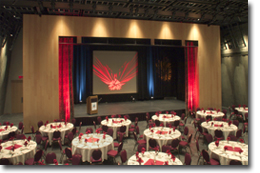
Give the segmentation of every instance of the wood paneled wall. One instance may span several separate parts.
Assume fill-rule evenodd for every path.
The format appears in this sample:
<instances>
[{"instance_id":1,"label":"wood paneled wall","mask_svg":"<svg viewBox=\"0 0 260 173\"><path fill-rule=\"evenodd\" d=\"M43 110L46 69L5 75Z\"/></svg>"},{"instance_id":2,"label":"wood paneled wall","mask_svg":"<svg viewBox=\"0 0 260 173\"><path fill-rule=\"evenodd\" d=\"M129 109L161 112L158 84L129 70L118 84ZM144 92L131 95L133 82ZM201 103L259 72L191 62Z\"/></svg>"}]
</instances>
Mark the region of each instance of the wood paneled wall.
<instances>
[{"instance_id":1,"label":"wood paneled wall","mask_svg":"<svg viewBox=\"0 0 260 173\"><path fill-rule=\"evenodd\" d=\"M40 17L37 15L24 15L23 20L23 77L24 85L23 89L24 97L24 116L25 132L29 132L31 124L36 127L39 120L48 121L52 121L58 118L59 114L58 71L58 36L75 36L112 37L135 38L164 39L177 39L182 40L183 44L187 40L198 40L199 44L198 55L199 79L200 87L200 107L212 107L221 108L221 60L220 37L220 30L219 26L212 26L193 24L154 21L150 21L123 19L98 18L71 16L59 16L43 15Z\"/></svg>"}]
</instances>

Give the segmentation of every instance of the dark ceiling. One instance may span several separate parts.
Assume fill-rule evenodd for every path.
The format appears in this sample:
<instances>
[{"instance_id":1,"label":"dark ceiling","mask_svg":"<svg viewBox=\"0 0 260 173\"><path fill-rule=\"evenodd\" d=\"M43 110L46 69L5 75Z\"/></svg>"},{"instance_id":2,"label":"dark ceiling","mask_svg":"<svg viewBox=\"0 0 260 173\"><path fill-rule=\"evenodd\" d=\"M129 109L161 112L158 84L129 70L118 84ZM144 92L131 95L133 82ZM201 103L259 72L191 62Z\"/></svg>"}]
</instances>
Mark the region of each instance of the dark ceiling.
<instances>
[{"instance_id":1,"label":"dark ceiling","mask_svg":"<svg viewBox=\"0 0 260 173\"><path fill-rule=\"evenodd\" d=\"M248 22L248 0L114 0L92 0L94 1L86 0L0 0L0 35L2 44L8 37L16 37L22 27L23 14L52 15L86 16L91 17L103 17L114 18L133 19L150 20L175 22L194 23L212 25L219 25L221 28L233 25L237 25Z\"/></svg>"}]
</instances>

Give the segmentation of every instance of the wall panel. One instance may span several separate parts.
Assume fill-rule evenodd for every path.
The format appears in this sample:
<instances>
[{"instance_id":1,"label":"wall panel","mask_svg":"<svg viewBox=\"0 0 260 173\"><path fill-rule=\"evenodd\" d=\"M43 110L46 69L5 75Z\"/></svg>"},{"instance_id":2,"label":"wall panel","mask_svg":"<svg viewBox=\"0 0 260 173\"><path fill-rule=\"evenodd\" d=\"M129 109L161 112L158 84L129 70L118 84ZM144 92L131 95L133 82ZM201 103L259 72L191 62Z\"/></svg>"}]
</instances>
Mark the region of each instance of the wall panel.
<instances>
[{"instance_id":1,"label":"wall panel","mask_svg":"<svg viewBox=\"0 0 260 173\"><path fill-rule=\"evenodd\" d=\"M28 132L31 125L36 126L39 120L48 121L52 121L59 117L59 112L58 73L58 36L75 36L112 37L135 38L166 39L176 39L187 40L199 40L198 60L200 91L200 107L212 107L221 108L221 78L220 45L220 31L219 26L212 26L182 23L178 23L154 21L148 21L124 19L98 18L71 16L59 16L43 15L40 17L37 15L24 15L23 26L23 51L24 99L24 117L25 131Z\"/></svg>"}]
</instances>

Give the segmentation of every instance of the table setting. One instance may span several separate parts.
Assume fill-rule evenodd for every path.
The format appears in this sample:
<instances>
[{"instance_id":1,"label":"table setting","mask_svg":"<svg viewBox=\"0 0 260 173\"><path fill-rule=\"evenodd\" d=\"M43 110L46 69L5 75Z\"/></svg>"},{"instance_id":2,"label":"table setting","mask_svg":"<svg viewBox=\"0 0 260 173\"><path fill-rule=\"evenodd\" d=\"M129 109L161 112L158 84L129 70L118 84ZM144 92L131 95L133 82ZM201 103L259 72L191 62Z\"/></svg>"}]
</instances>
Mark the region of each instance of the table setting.
<instances>
[{"instance_id":1,"label":"table setting","mask_svg":"<svg viewBox=\"0 0 260 173\"><path fill-rule=\"evenodd\" d=\"M218 109L219 110L204 110L202 109L196 112L196 118L205 118L205 120L207 115L211 115L212 119L217 118L221 118L221 120L224 115L225 114Z\"/></svg>"},{"instance_id":2,"label":"table setting","mask_svg":"<svg viewBox=\"0 0 260 173\"><path fill-rule=\"evenodd\" d=\"M3 125L1 126L0 124L0 139L7 139L10 132L15 132L19 129L17 127L12 124L14 123L9 124L11 125Z\"/></svg>"},{"instance_id":3,"label":"table setting","mask_svg":"<svg viewBox=\"0 0 260 173\"><path fill-rule=\"evenodd\" d=\"M156 113L156 114L152 116L152 119L153 121L158 120L164 124L165 127L167 122L168 123L173 124L173 122L182 119L177 115L175 114L177 113L171 114L167 114L169 113L162 114Z\"/></svg>"},{"instance_id":4,"label":"table setting","mask_svg":"<svg viewBox=\"0 0 260 173\"><path fill-rule=\"evenodd\" d=\"M246 120L245 113L248 113L248 106L247 108L244 104L241 108L240 104L238 107L235 107L235 111L236 110L243 115L243 119Z\"/></svg>"}]
</instances>

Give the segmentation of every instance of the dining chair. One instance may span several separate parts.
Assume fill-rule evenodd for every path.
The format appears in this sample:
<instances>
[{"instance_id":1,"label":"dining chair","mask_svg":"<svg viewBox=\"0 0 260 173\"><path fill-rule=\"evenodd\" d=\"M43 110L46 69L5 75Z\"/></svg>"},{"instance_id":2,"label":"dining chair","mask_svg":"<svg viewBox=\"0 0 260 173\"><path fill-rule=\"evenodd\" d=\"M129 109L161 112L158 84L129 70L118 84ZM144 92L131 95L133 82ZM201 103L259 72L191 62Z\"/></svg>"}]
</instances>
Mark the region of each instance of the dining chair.
<instances>
[{"instance_id":1,"label":"dining chair","mask_svg":"<svg viewBox=\"0 0 260 173\"><path fill-rule=\"evenodd\" d=\"M107 132L108 128L108 126L106 125L102 125L102 130L103 132Z\"/></svg>"},{"instance_id":2,"label":"dining chair","mask_svg":"<svg viewBox=\"0 0 260 173\"><path fill-rule=\"evenodd\" d=\"M237 120L233 120L233 122L232 123L238 127L239 125L239 121Z\"/></svg>"},{"instance_id":3,"label":"dining chair","mask_svg":"<svg viewBox=\"0 0 260 173\"><path fill-rule=\"evenodd\" d=\"M190 154L192 154L191 148L190 145L192 137L192 134L190 134L187 141L180 141L179 146L181 146L181 147L186 149L186 152L188 147L190 150Z\"/></svg>"},{"instance_id":4,"label":"dining chair","mask_svg":"<svg viewBox=\"0 0 260 173\"><path fill-rule=\"evenodd\" d=\"M224 138L222 130L217 129L214 131L215 137L214 136L215 140L220 139L218 140L223 140Z\"/></svg>"},{"instance_id":5,"label":"dining chair","mask_svg":"<svg viewBox=\"0 0 260 173\"><path fill-rule=\"evenodd\" d=\"M191 163L191 157L189 153L186 153L185 156L185 160L184 161L185 165L190 165Z\"/></svg>"},{"instance_id":6,"label":"dining chair","mask_svg":"<svg viewBox=\"0 0 260 173\"><path fill-rule=\"evenodd\" d=\"M38 131L43 124L43 121L39 120L41 121L38 121L37 126L38 124Z\"/></svg>"},{"instance_id":7,"label":"dining chair","mask_svg":"<svg viewBox=\"0 0 260 173\"><path fill-rule=\"evenodd\" d=\"M108 128L107 133L107 135L111 136L113 139L113 129L112 128Z\"/></svg>"},{"instance_id":8,"label":"dining chair","mask_svg":"<svg viewBox=\"0 0 260 173\"><path fill-rule=\"evenodd\" d=\"M17 130L18 134L23 134L24 128L23 122L19 122L18 127L18 132Z\"/></svg>"},{"instance_id":9,"label":"dining chair","mask_svg":"<svg viewBox=\"0 0 260 173\"><path fill-rule=\"evenodd\" d=\"M142 151L142 148L145 148L146 151L146 144L139 144L137 148L137 151L140 152Z\"/></svg>"},{"instance_id":10,"label":"dining chair","mask_svg":"<svg viewBox=\"0 0 260 173\"><path fill-rule=\"evenodd\" d=\"M231 160L229 164L230 165L242 165L242 162L237 160Z\"/></svg>"},{"instance_id":11,"label":"dining chair","mask_svg":"<svg viewBox=\"0 0 260 173\"><path fill-rule=\"evenodd\" d=\"M66 147L63 151L60 158L60 163L69 162L71 162L72 158L72 149L68 147ZM65 155L66 157L65 161L63 161L64 157Z\"/></svg>"},{"instance_id":12,"label":"dining chair","mask_svg":"<svg viewBox=\"0 0 260 173\"><path fill-rule=\"evenodd\" d=\"M73 156L72 154L72 158L71 161L72 165L81 165L81 161L82 157L80 154L74 154Z\"/></svg>"},{"instance_id":13,"label":"dining chair","mask_svg":"<svg viewBox=\"0 0 260 173\"><path fill-rule=\"evenodd\" d=\"M47 153L45 159L45 163L48 164L53 164L54 163L53 160L56 159L56 154L53 152L49 152L51 153Z\"/></svg>"},{"instance_id":14,"label":"dining chair","mask_svg":"<svg viewBox=\"0 0 260 173\"><path fill-rule=\"evenodd\" d=\"M134 135L135 144L133 150L134 150L136 146L142 144L146 144L146 140L142 139L138 140L137 137L136 133L134 131L133 135Z\"/></svg>"},{"instance_id":15,"label":"dining chair","mask_svg":"<svg viewBox=\"0 0 260 173\"><path fill-rule=\"evenodd\" d=\"M88 127L87 129L86 127L86 132L89 130L92 134L93 132L93 128L92 127Z\"/></svg>"},{"instance_id":16,"label":"dining chair","mask_svg":"<svg viewBox=\"0 0 260 173\"><path fill-rule=\"evenodd\" d=\"M0 160L0 165L12 165L9 160L10 159L2 158Z\"/></svg>"},{"instance_id":17,"label":"dining chair","mask_svg":"<svg viewBox=\"0 0 260 173\"><path fill-rule=\"evenodd\" d=\"M237 141L239 139L237 137L231 134L228 135L228 136L230 139L230 141Z\"/></svg>"},{"instance_id":18,"label":"dining chair","mask_svg":"<svg viewBox=\"0 0 260 173\"><path fill-rule=\"evenodd\" d=\"M64 141L64 143L67 142L67 145L70 146L71 146L71 143L74 137L73 132L69 132L66 136L65 134Z\"/></svg>"},{"instance_id":19,"label":"dining chair","mask_svg":"<svg viewBox=\"0 0 260 173\"><path fill-rule=\"evenodd\" d=\"M76 119L74 117L71 121L71 122L75 127L76 125Z\"/></svg>"},{"instance_id":20,"label":"dining chair","mask_svg":"<svg viewBox=\"0 0 260 173\"><path fill-rule=\"evenodd\" d=\"M117 152L116 150L109 150L107 153L107 155L113 158L115 164L116 162L115 158L121 151L123 146L123 142L122 141L119 145Z\"/></svg>"},{"instance_id":21,"label":"dining chair","mask_svg":"<svg viewBox=\"0 0 260 173\"><path fill-rule=\"evenodd\" d=\"M200 160L202 156L202 152L200 150L198 140L195 140L196 147L198 156L197 164L198 166L199 160Z\"/></svg>"},{"instance_id":22,"label":"dining chair","mask_svg":"<svg viewBox=\"0 0 260 173\"><path fill-rule=\"evenodd\" d=\"M211 121L212 120L212 116L211 115L207 115L206 118L206 120L210 120Z\"/></svg>"},{"instance_id":23,"label":"dining chair","mask_svg":"<svg viewBox=\"0 0 260 173\"><path fill-rule=\"evenodd\" d=\"M42 157L44 152L42 151L44 150L39 149L41 150L37 150L34 156L34 158L30 158L26 160L24 164L27 165L32 165L37 164Z\"/></svg>"},{"instance_id":24,"label":"dining chair","mask_svg":"<svg viewBox=\"0 0 260 173\"><path fill-rule=\"evenodd\" d=\"M204 160L204 163L206 163L210 165L220 165L220 162L217 160L209 157L209 155L207 151L203 149L202 151L202 155Z\"/></svg>"},{"instance_id":25,"label":"dining chair","mask_svg":"<svg viewBox=\"0 0 260 173\"><path fill-rule=\"evenodd\" d=\"M118 138L118 142L114 142L114 147L119 147L119 145L122 141L123 143L124 134L122 133L120 133Z\"/></svg>"},{"instance_id":26,"label":"dining chair","mask_svg":"<svg viewBox=\"0 0 260 173\"><path fill-rule=\"evenodd\" d=\"M163 145L162 148L162 152L167 152L165 151L170 150L171 152L172 147L168 145Z\"/></svg>"},{"instance_id":27,"label":"dining chair","mask_svg":"<svg viewBox=\"0 0 260 173\"><path fill-rule=\"evenodd\" d=\"M156 119L155 122L155 124L158 128L160 125L160 121Z\"/></svg>"},{"instance_id":28,"label":"dining chair","mask_svg":"<svg viewBox=\"0 0 260 173\"><path fill-rule=\"evenodd\" d=\"M53 148L53 144L56 142L61 142L61 132L59 130L55 130L53 133L52 142L52 146Z\"/></svg>"},{"instance_id":29,"label":"dining chair","mask_svg":"<svg viewBox=\"0 0 260 173\"><path fill-rule=\"evenodd\" d=\"M102 151L99 149L95 149L92 153L90 160L91 164L102 164Z\"/></svg>"},{"instance_id":30,"label":"dining chair","mask_svg":"<svg viewBox=\"0 0 260 173\"><path fill-rule=\"evenodd\" d=\"M123 165L127 160L127 154L126 150L122 150L120 154L121 161L121 165Z\"/></svg>"},{"instance_id":31,"label":"dining chair","mask_svg":"<svg viewBox=\"0 0 260 173\"><path fill-rule=\"evenodd\" d=\"M186 138L189 132L189 129L186 125L184 128L183 135L181 135L181 139L184 140L188 140Z\"/></svg>"},{"instance_id":32,"label":"dining chair","mask_svg":"<svg viewBox=\"0 0 260 173\"><path fill-rule=\"evenodd\" d=\"M171 143L171 152L178 151L178 157L179 155L179 146L180 140L178 139L173 139Z\"/></svg>"},{"instance_id":33,"label":"dining chair","mask_svg":"<svg viewBox=\"0 0 260 173\"><path fill-rule=\"evenodd\" d=\"M155 148L159 146L156 140L151 138L150 138L148 142L149 144L149 150L155 150Z\"/></svg>"},{"instance_id":34,"label":"dining chair","mask_svg":"<svg viewBox=\"0 0 260 173\"><path fill-rule=\"evenodd\" d=\"M94 120L93 123L95 131L97 130L101 132L102 132L102 128L100 127L97 128L96 122Z\"/></svg>"}]
</instances>

